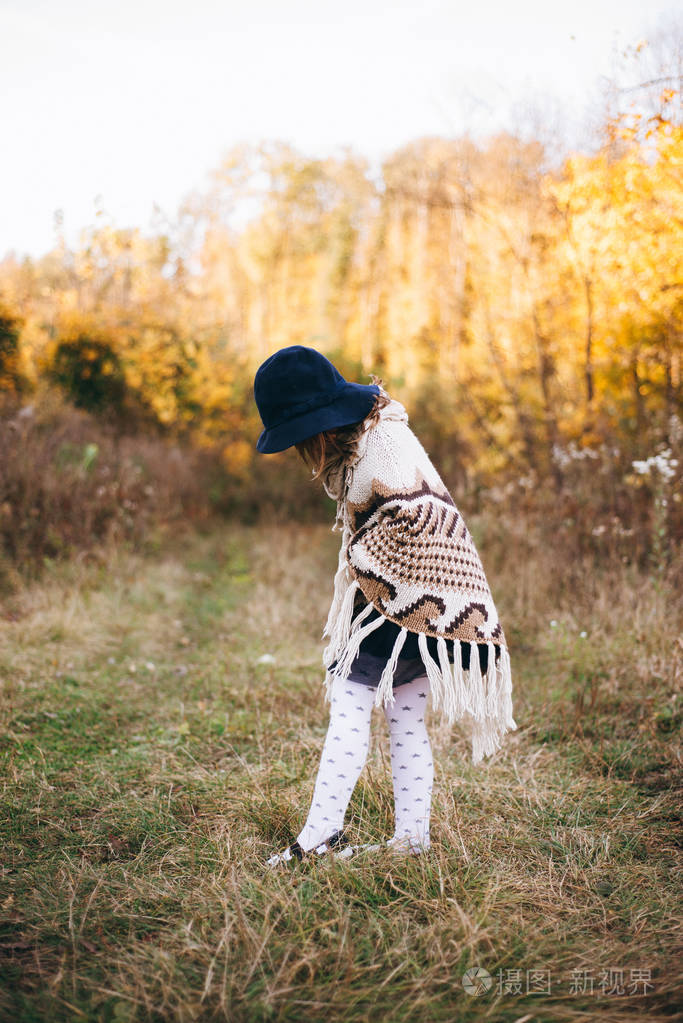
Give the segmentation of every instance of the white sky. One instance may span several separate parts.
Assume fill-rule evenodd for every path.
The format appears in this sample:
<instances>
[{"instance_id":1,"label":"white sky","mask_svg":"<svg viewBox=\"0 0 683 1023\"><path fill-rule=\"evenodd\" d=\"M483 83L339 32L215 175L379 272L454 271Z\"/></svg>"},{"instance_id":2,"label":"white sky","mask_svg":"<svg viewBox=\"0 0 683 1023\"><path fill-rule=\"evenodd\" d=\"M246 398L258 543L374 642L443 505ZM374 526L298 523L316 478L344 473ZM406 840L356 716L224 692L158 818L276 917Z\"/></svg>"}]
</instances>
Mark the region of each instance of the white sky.
<instances>
[{"instance_id":1,"label":"white sky","mask_svg":"<svg viewBox=\"0 0 683 1023\"><path fill-rule=\"evenodd\" d=\"M0 0L0 257L9 250L38 256L53 246L53 212L63 209L68 239L93 220L97 197L116 224L148 226L155 203L171 217L185 194L203 184L206 174L235 142L268 139L286 140L309 155L321 155L346 144L376 161L407 141L426 135L483 134L528 123L530 107L575 142L588 112L599 104L600 76L612 75L616 52L637 41L675 8L670 0L416 0L121 0Z\"/></svg>"}]
</instances>

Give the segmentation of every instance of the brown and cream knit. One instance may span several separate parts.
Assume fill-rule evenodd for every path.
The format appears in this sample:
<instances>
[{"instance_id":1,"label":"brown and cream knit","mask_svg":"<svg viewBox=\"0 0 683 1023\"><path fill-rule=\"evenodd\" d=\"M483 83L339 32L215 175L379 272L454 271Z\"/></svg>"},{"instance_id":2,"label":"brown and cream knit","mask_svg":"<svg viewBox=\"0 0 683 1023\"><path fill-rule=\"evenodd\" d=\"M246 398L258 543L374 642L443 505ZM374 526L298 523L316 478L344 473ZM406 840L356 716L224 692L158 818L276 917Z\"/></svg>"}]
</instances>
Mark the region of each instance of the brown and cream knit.
<instances>
[{"instance_id":1,"label":"brown and cream knit","mask_svg":"<svg viewBox=\"0 0 683 1023\"><path fill-rule=\"evenodd\" d=\"M471 738L473 763L499 750L504 733L517 727L512 715L510 661L501 624L476 546L444 483L411 428L404 407L395 400L381 410L379 422L364 430L354 459L337 478L325 481L326 491L339 502L335 527L342 526L342 540L332 602L323 635L330 638L323 655L328 699L333 678L346 679L363 639L389 619L401 628L377 689L376 705L394 700L392 682L400 652L409 631L418 634L419 649L429 681L434 708L440 707L449 722L460 721ZM482 677L476 644L488 643L487 669ZM463 670L458 644L470 643L469 670ZM354 600L360 588L368 603L354 618ZM429 653L427 637L437 637L438 662ZM380 615L367 621L374 607Z\"/></svg>"}]
</instances>

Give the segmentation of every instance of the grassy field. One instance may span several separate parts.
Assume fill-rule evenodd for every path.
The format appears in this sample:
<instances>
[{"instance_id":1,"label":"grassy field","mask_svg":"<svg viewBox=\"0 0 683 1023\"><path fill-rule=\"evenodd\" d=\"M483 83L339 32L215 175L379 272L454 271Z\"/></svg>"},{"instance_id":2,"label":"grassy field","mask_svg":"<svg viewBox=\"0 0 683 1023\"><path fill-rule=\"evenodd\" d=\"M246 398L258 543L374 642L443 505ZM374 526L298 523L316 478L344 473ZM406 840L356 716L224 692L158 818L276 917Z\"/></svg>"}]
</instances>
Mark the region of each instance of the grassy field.
<instances>
[{"instance_id":1,"label":"grassy field","mask_svg":"<svg viewBox=\"0 0 683 1023\"><path fill-rule=\"evenodd\" d=\"M328 717L321 686L321 637L340 537L326 527L249 529L225 524L206 534L177 535L159 554L115 553L46 568L43 579L6 600L0 635L2 781L0 907L0 1018L13 1021L270 1020L508 1021L673 1019L680 994L680 859L675 830L680 797L680 687L683 653L672 579L644 576L626 564L595 572L590 564L558 565L551 550L516 558L488 543L483 522L469 523L478 540L512 650L516 731L495 757L473 768L463 735L429 717L435 760L432 849L426 858L319 863L269 875L263 861L295 836L305 819ZM353 834L372 841L392 834L391 780L383 715L376 710L370 755L347 816ZM463 971L478 966L490 971L493 986L478 996L462 989Z\"/></svg>"}]
</instances>

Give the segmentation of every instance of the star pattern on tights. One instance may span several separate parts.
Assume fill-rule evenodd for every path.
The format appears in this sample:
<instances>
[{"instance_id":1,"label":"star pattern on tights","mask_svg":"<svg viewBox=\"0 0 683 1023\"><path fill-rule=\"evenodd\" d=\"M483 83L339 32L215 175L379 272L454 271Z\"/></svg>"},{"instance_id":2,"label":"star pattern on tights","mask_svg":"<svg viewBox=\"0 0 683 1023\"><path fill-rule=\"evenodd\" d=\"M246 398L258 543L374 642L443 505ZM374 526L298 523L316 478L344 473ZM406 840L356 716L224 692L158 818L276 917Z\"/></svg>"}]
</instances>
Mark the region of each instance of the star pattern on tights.
<instances>
[{"instance_id":1,"label":"star pattern on tights","mask_svg":"<svg viewBox=\"0 0 683 1023\"><path fill-rule=\"evenodd\" d=\"M409 806L395 806L396 820L395 834L418 836L429 829L429 811L432 789L431 783L419 790L425 794L413 796L414 784L429 782L431 778L412 774L424 762L430 771L434 762L425 763L422 751L416 752L416 745L428 747L424 754L429 755L429 737L419 740L420 733L424 735L424 716L413 716L418 711L411 704L399 705L404 717L387 717L394 756L398 759L398 749L405 750L409 763L395 765L392 774L395 793L401 793ZM332 817L315 815L308 823L310 829L321 831L328 825L342 828L344 812L365 762L369 745L369 714L372 708L367 705L356 705L356 710L368 717L367 726L358 718L358 725L353 725L354 715L349 701L345 705L339 690L332 700L335 709L331 716L330 741L341 743L344 737L354 734L358 736L358 749L344 750L344 759L348 764L348 774L343 770L328 775L329 781L320 777L319 798L312 803L314 811L331 810L331 800L337 804ZM321 765L336 765L335 757L325 756L321 759ZM413 694L417 698L427 700L428 690ZM345 694L348 698L356 695L353 689L345 689ZM404 725L414 723L422 727L410 729ZM423 804L418 818L416 803ZM347 707L346 711L339 709L339 703ZM322 787L328 788L327 794L322 792ZM330 785L336 792L329 792ZM409 771L407 776L399 773Z\"/></svg>"}]
</instances>

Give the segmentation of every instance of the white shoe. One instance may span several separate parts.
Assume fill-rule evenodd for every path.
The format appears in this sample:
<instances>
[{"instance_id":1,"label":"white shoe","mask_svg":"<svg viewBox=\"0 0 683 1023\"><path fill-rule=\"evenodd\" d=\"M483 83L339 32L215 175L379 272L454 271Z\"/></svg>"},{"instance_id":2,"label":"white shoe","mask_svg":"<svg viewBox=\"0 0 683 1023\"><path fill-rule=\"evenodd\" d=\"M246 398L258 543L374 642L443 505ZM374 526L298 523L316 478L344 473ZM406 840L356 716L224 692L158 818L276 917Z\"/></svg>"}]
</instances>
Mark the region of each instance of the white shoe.
<instances>
[{"instance_id":1,"label":"white shoe","mask_svg":"<svg viewBox=\"0 0 683 1023\"><path fill-rule=\"evenodd\" d=\"M399 856L406 855L419 855L429 851L430 845L429 840L425 843L414 837L408 836L406 837L395 837L387 841L386 845L393 855Z\"/></svg>"},{"instance_id":2,"label":"white shoe","mask_svg":"<svg viewBox=\"0 0 683 1023\"><path fill-rule=\"evenodd\" d=\"M384 844L362 844L358 845L347 845L340 851L333 854L336 860L345 860L353 857L363 852L376 851L380 850L384 848Z\"/></svg>"},{"instance_id":3,"label":"white shoe","mask_svg":"<svg viewBox=\"0 0 683 1023\"><path fill-rule=\"evenodd\" d=\"M365 852L389 852L395 857L410 855L419 855L429 850L430 846L420 842L415 838L393 838L384 843L374 844L348 845L333 854L335 860L346 860Z\"/></svg>"}]
</instances>

